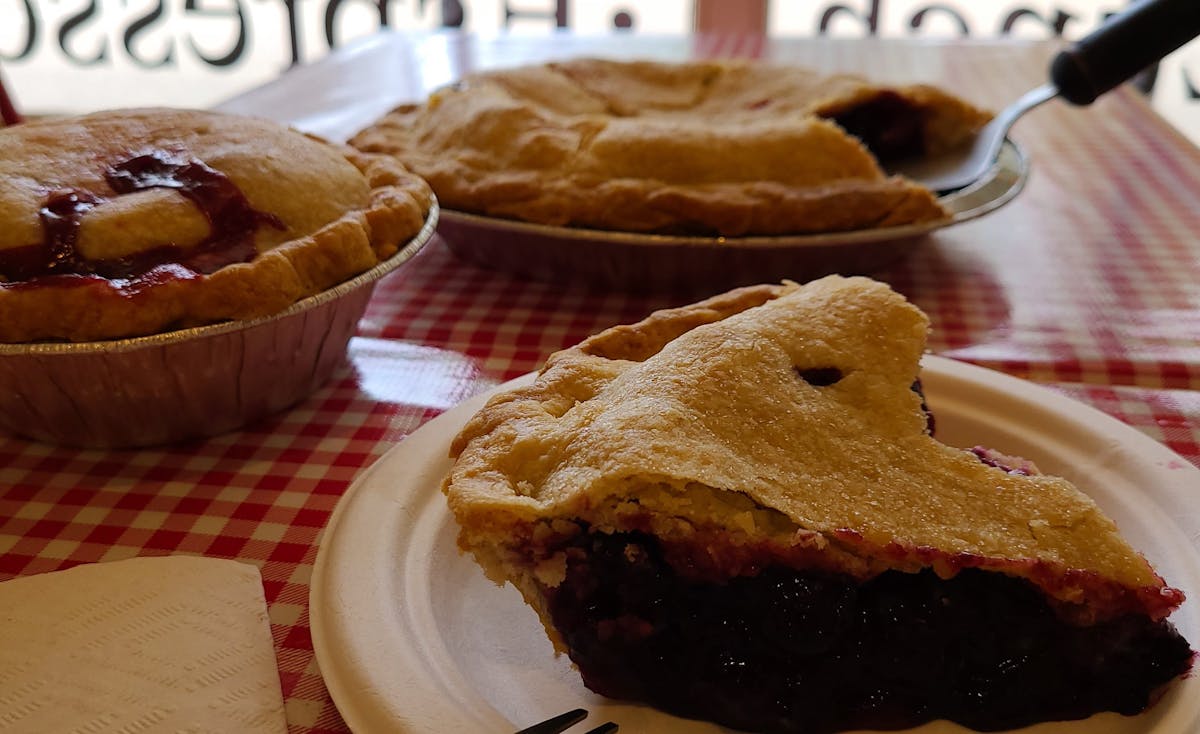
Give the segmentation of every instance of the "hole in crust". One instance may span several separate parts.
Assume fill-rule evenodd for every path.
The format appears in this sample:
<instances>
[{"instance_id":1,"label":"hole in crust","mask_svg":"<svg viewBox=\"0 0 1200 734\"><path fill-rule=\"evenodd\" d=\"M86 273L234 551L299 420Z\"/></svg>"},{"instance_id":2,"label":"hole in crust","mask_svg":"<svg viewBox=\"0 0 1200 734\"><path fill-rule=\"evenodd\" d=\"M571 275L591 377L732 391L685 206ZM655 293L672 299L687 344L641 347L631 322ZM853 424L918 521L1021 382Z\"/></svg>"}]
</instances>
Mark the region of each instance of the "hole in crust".
<instances>
[{"instance_id":1,"label":"hole in crust","mask_svg":"<svg viewBox=\"0 0 1200 734\"><path fill-rule=\"evenodd\" d=\"M794 369L797 375L805 382L816 387L824 387L833 385L840 381L844 376L841 370L835 367L827 367L805 368L795 367Z\"/></svg>"}]
</instances>

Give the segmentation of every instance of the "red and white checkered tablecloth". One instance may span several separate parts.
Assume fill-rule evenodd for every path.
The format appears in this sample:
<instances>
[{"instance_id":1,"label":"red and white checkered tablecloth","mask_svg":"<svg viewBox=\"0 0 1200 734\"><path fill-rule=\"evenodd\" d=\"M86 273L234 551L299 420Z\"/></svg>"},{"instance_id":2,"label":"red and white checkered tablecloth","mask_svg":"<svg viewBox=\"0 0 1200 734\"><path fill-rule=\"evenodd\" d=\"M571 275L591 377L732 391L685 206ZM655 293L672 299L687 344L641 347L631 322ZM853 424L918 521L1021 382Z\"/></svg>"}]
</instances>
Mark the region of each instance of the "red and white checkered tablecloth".
<instances>
[{"instance_id":1,"label":"red and white checkered tablecloth","mask_svg":"<svg viewBox=\"0 0 1200 734\"><path fill-rule=\"evenodd\" d=\"M313 654L306 610L310 579L322 529L342 494L361 471L426 421L470 395L540 366L546 356L602 328L640 318L655 308L683 303L681 296L608 293L523 281L462 263L436 238L415 259L381 282L350 346L348 364L333 381L299 406L240 432L182 445L131 451L80 451L0 436L0 580L86 563L143 555L185 553L239 559L261 567L291 731L340 732L347 730L324 688ZM1012 134L1034 162L1028 186L1013 203L981 219L940 232L901 262L876 275L907 295L933 318L931 351L1049 385L1139 429L1200 466L1200 151L1155 115L1135 91L1122 89L1085 110L1053 102L1021 121ZM1041 81L1051 48L1043 44L907 45L708 38L694 42L662 41L659 57L742 55L862 71L877 77L938 82L984 104L999 106ZM546 48L511 39L477 40L480 63L514 62L546 54ZM571 53L570 40L557 38L554 53Z\"/></svg>"}]
</instances>

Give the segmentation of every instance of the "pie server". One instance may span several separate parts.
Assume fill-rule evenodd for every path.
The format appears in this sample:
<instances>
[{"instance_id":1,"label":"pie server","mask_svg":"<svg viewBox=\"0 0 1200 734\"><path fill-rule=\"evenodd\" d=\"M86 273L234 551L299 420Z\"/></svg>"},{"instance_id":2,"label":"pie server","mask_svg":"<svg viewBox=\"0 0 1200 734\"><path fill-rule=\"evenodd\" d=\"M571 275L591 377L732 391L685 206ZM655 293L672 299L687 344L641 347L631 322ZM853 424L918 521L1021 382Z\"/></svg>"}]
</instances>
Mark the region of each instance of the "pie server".
<instances>
[{"instance_id":1,"label":"pie server","mask_svg":"<svg viewBox=\"0 0 1200 734\"><path fill-rule=\"evenodd\" d=\"M1058 53L1050 67L1050 82L1027 93L1003 110L983 128L970 144L938 156L894 162L888 166L889 172L910 178L942 195L966 187L983 177L995 163L1009 129L1026 112L1056 96L1076 105L1087 105L1200 34L1200 0L1139 0L1120 13L1113 16L1097 29L1073 46Z\"/></svg>"}]
</instances>

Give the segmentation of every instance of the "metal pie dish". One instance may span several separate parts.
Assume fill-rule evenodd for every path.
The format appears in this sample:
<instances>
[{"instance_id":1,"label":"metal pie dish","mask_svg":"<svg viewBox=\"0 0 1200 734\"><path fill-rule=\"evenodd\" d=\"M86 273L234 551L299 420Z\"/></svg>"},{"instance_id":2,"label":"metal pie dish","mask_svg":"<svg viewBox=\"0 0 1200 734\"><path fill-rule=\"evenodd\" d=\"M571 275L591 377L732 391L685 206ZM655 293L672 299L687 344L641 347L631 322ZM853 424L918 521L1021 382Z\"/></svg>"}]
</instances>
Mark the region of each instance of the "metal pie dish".
<instances>
[{"instance_id":1,"label":"metal pie dish","mask_svg":"<svg viewBox=\"0 0 1200 734\"><path fill-rule=\"evenodd\" d=\"M986 215L1012 200L1023 188L1029 174L1029 160L1014 142L1006 140L996 163L982 179L968 187L939 198L951 217L921 224L851 231L784 236L720 237L662 235L542 225L443 209L439 233L453 252L465 260L485 268L537 280L635 292L684 291L710 292L735 286L789 279L802 282L830 274L867 274L901 259L938 230Z\"/></svg>"},{"instance_id":2,"label":"metal pie dish","mask_svg":"<svg viewBox=\"0 0 1200 734\"><path fill-rule=\"evenodd\" d=\"M48 443L93 448L118 448L154 445L227 433L296 404L324 384L344 362L347 344L367 306L377 281L405 263L429 241L438 225L439 209L434 201L422 229L393 256L353 278L267 317L207 325L140 337L108 341L0 344L0 429Z\"/></svg>"}]
</instances>

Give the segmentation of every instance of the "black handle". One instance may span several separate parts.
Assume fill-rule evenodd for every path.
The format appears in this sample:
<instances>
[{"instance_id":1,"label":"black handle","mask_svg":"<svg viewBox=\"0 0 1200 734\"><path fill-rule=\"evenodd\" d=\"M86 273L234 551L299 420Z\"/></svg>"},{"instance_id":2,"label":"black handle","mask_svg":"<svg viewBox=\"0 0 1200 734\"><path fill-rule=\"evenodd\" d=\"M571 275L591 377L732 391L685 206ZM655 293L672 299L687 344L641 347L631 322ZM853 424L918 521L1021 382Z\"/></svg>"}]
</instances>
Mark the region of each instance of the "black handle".
<instances>
[{"instance_id":1,"label":"black handle","mask_svg":"<svg viewBox=\"0 0 1200 734\"><path fill-rule=\"evenodd\" d=\"M1077 105L1086 105L1186 43L1200 34L1200 0L1138 0L1125 10L1111 17L1099 28L1070 48L1059 53L1052 62L1050 76L1063 98Z\"/></svg>"}]
</instances>

